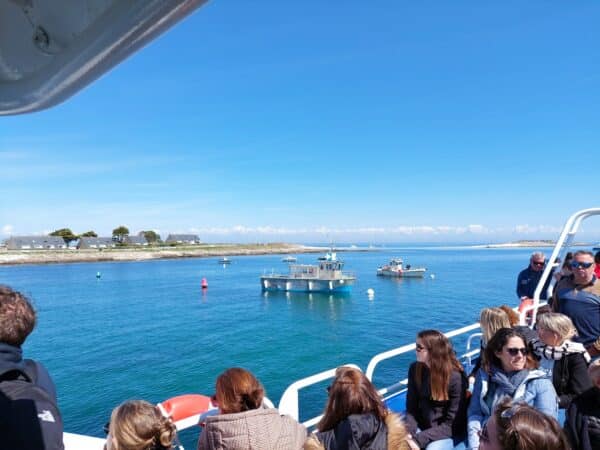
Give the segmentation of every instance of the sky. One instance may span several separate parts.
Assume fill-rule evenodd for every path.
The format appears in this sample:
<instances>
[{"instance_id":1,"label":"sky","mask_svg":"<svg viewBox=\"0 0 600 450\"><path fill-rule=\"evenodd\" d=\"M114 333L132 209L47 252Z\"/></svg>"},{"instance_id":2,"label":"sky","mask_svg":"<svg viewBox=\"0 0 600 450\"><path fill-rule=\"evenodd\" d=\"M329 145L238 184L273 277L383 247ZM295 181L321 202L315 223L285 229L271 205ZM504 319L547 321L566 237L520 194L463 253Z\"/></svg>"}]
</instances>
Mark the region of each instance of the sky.
<instances>
[{"instance_id":1,"label":"sky","mask_svg":"<svg viewBox=\"0 0 600 450\"><path fill-rule=\"evenodd\" d=\"M164 236L171 232L193 232L206 242L500 242L519 239L555 239L568 216L577 210L600 206L597 183L600 154L600 2L589 0L574 2L542 1L348 1L259 2L213 0L67 101L43 112L0 118L0 239L11 235L40 234L68 226L77 234L90 230L108 236L118 225L126 225L132 233L153 228ZM591 219L583 224L583 239L600 241L600 219Z\"/></svg>"}]
</instances>

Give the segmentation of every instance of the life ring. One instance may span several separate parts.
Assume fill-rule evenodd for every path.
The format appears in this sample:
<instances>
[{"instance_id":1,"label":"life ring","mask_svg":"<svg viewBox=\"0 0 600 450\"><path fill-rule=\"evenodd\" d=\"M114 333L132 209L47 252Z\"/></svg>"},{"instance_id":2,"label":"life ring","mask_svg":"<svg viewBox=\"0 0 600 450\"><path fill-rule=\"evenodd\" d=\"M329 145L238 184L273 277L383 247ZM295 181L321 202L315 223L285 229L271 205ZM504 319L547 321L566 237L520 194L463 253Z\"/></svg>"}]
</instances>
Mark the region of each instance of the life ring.
<instances>
[{"instance_id":1,"label":"life ring","mask_svg":"<svg viewBox=\"0 0 600 450\"><path fill-rule=\"evenodd\" d=\"M197 394L188 394L174 397L159 403L157 406L165 416L170 418L174 423L184 419L203 414L210 409L214 409L210 397Z\"/></svg>"}]
</instances>

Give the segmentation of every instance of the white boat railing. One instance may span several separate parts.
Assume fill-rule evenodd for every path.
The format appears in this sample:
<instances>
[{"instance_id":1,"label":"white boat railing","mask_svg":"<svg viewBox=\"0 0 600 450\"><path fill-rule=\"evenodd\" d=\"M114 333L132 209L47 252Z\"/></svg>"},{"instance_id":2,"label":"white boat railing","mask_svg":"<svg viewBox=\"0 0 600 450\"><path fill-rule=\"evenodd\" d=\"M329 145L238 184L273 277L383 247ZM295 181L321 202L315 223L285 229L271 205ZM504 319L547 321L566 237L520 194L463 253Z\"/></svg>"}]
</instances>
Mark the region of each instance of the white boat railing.
<instances>
[{"instance_id":1,"label":"white boat railing","mask_svg":"<svg viewBox=\"0 0 600 450\"><path fill-rule=\"evenodd\" d=\"M549 260L551 264L547 264L543 272L540 280L534 292L533 304L522 309L520 316L520 323L523 325L528 324L527 313L531 311L531 320L529 324L532 328L535 323L538 309L547 303L540 304L540 297L543 287L550 276L554 264L558 257L562 256L572 244L574 237L578 231L583 220L596 215L600 215L600 208L589 208L574 213L566 222L553 250ZM547 293L548 297L550 295L552 286L549 286Z\"/></svg>"}]
</instances>

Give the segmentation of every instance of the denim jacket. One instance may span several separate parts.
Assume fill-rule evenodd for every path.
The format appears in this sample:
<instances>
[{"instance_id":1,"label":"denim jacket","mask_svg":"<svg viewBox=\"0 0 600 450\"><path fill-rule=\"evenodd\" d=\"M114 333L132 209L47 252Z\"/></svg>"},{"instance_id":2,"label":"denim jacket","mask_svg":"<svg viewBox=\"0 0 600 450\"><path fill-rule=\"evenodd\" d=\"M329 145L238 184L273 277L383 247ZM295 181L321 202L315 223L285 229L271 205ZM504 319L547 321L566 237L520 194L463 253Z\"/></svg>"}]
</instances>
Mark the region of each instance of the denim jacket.
<instances>
[{"instance_id":1,"label":"denim jacket","mask_svg":"<svg viewBox=\"0 0 600 450\"><path fill-rule=\"evenodd\" d=\"M468 410L468 439L469 449L476 450L479 446L479 432L484 424L489 418L494 408L505 396L497 389L494 393L490 408L485 398L488 392L490 380L486 371L480 368L477 374L472 397ZM558 402L556 393L551 381L547 378L544 371L535 369L531 371L515 392L513 400L517 402L524 402L534 407L538 410L556 419L558 412Z\"/></svg>"}]
</instances>

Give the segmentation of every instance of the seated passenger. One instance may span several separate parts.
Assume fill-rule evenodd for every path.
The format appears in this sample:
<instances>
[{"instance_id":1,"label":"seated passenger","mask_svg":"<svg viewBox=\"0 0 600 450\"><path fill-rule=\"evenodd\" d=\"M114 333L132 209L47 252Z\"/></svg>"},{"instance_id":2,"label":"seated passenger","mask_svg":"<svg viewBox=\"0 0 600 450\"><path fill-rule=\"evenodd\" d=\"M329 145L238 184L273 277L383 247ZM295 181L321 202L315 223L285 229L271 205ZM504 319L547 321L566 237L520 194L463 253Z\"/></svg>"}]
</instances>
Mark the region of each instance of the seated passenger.
<instances>
[{"instance_id":1,"label":"seated passenger","mask_svg":"<svg viewBox=\"0 0 600 450\"><path fill-rule=\"evenodd\" d=\"M380 396L370 381L359 370L348 367L341 367L337 369L335 378L328 389L329 395L323 416L317 427L318 431L309 437L304 447L305 450L330 450L345 449L378 450L409 450L408 436L404 425L398 416L387 410Z\"/></svg>"},{"instance_id":2,"label":"seated passenger","mask_svg":"<svg viewBox=\"0 0 600 450\"><path fill-rule=\"evenodd\" d=\"M468 441L470 449L477 449L479 444L479 433L495 407L506 395L515 401L522 401L535 407L542 412L556 418L557 414L557 396L551 381L546 378L545 372L537 369L539 363L530 355L523 336L516 330L504 328L496 332L485 348L482 363L482 367L477 373L473 394L468 410Z\"/></svg>"},{"instance_id":3,"label":"seated passenger","mask_svg":"<svg viewBox=\"0 0 600 450\"><path fill-rule=\"evenodd\" d=\"M557 421L525 403L513 403L507 398L496 407L493 414L483 427L481 431L479 449L485 450L569 450L570 448L567 440Z\"/></svg>"},{"instance_id":4,"label":"seated passenger","mask_svg":"<svg viewBox=\"0 0 600 450\"><path fill-rule=\"evenodd\" d=\"M172 450L176 438L176 431L175 426L168 418L164 417L156 406L142 400L131 400L123 403L113 410L108 428L108 432L105 449L110 450Z\"/></svg>"},{"instance_id":5,"label":"seated passenger","mask_svg":"<svg viewBox=\"0 0 600 450\"><path fill-rule=\"evenodd\" d=\"M590 389L581 394L574 399L567 411L567 419L565 423L565 431L571 443L573 450L595 450L600 449L600 360L596 360L589 367L588 372L593 385Z\"/></svg>"},{"instance_id":6,"label":"seated passenger","mask_svg":"<svg viewBox=\"0 0 600 450\"><path fill-rule=\"evenodd\" d=\"M587 370L591 358L583 345L570 340L577 332L570 318L560 313L547 313L539 316L537 322L539 340L532 341L532 347L535 355L541 358L541 365L546 371L552 381L559 398L559 408L568 408L572 399L592 386Z\"/></svg>"},{"instance_id":7,"label":"seated passenger","mask_svg":"<svg viewBox=\"0 0 600 450\"><path fill-rule=\"evenodd\" d=\"M247 370L240 368L230 368L217 377L216 386L215 401L219 409L219 414L207 418L199 439L198 450L250 450L301 449L306 439L306 431L305 427L289 416L281 416L277 409L263 407L264 390L259 381Z\"/></svg>"},{"instance_id":8,"label":"seated passenger","mask_svg":"<svg viewBox=\"0 0 600 450\"><path fill-rule=\"evenodd\" d=\"M416 352L417 362L413 363L409 369L406 411L406 425L414 440L421 448L431 450L451 450L466 438L466 425L467 393L468 383L462 367L455 355L451 343L441 332L434 330L426 330L418 333L416 343Z\"/></svg>"},{"instance_id":9,"label":"seated passenger","mask_svg":"<svg viewBox=\"0 0 600 450\"><path fill-rule=\"evenodd\" d=\"M474 378L481 365L481 359L486 345L496 332L497 331L502 328L511 328L510 318L502 308L494 307L489 308L482 308L480 315L480 327L482 332L480 348L480 356L474 360L473 368L469 376L473 384Z\"/></svg>"}]
</instances>

